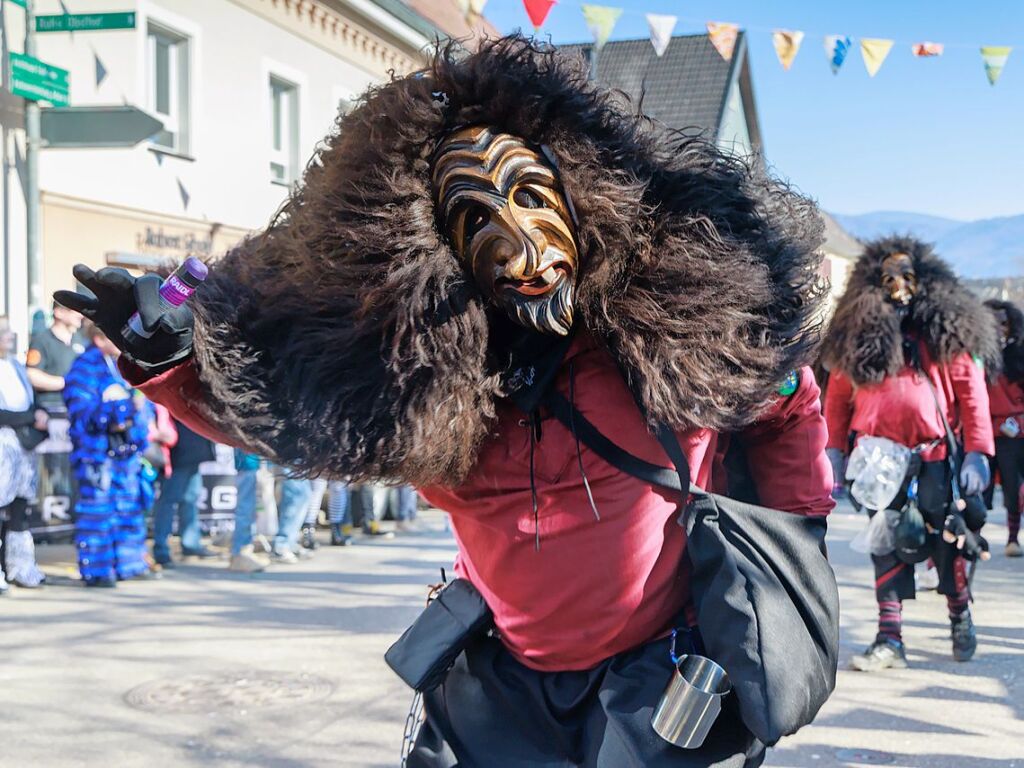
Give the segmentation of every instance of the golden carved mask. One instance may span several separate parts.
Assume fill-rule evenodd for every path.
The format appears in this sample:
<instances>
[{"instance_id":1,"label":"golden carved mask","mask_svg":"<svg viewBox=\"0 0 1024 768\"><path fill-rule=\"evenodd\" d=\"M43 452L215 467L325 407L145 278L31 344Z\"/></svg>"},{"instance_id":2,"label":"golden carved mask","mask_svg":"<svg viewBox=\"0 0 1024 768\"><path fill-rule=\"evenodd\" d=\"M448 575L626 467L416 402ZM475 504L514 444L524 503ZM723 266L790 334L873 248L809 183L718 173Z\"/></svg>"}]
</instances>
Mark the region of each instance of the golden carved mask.
<instances>
[{"instance_id":1,"label":"golden carved mask","mask_svg":"<svg viewBox=\"0 0 1024 768\"><path fill-rule=\"evenodd\" d=\"M454 132L439 145L433 166L433 186L438 217L460 260L486 295L519 324L543 333L567 335L572 325L578 257L571 212L555 169L521 139L507 134L494 133L484 126L472 126Z\"/></svg>"},{"instance_id":2,"label":"golden carved mask","mask_svg":"<svg viewBox=\"0 0 1024 768\"><path fill-rule=\"evenodd\" d=\"M890 301L898 306L909 306L917 291L917 279L913 261L909 255L901 253L896 253L888 256L883 260L881 267L881 285L888 292Z\"/></svg>"}]
</instances>

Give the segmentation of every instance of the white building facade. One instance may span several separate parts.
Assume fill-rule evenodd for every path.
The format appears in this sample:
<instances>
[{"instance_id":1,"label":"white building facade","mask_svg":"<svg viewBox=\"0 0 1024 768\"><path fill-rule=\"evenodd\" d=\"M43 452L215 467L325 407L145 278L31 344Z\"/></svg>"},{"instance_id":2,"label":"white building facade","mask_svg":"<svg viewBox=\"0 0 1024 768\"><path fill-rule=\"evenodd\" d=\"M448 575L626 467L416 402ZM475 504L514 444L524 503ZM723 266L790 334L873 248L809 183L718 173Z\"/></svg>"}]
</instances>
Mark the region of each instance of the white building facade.
<instances>
[{"instance_id":1,"label":"white building facade","mask_svg":"<svg viewBox=\"0 0 1024 768\"><path fill-rule=\"evenodd\" d=\"M137 105L164 122L164 131L130 149L44 149L40 152L42 295L73 286L72 264L142 267L190 255L213 256L267 223L281 205L319 142L330 132L339 112L371 85L422 66L437 29L393 0L123 0L111 4L110 10L135 11L135 29L86 32L37 33L38 59L70 71L70 105ZM0 314L8 314L20 335L30 326L26 284L23 175L24 133L2 109L4 124L4 299ZM22 51L23 10L7 0L3 3L7 49ZM63 0L70 14L96 11L93 0ZM36 0L36 14L62 13L60 0Z\"/></svg>"}]
</instances>

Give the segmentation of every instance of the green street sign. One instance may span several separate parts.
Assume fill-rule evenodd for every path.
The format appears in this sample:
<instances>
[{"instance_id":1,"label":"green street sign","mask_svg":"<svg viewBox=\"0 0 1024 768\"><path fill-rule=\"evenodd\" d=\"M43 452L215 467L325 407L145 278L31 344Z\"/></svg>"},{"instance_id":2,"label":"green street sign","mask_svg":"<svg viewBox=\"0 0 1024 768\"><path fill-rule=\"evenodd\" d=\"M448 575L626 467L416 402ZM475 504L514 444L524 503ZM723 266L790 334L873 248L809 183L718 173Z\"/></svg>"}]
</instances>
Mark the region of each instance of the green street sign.
<instances>
[{"instance_id":1,"label":"green street sign","mask_svg":"<svg viewBox=\"0 0 1024 768\"><path fill-rule=\"evenodd\" d=\"M26 8L26 0L10 0L13 4L22 7L22 8Z\"/></svg>"},{"instance_id":2,"label":"green street sign","mask_svg":"<svg viewBox=\"0 0 1024 768\"><path fill-rule=\"evenodd\" d=\"M111 13L74 14L41 15L36 17L36 32L66 32L134 29L136 25L136 12L113 12Z\"/></svg>"},{"instance_id":3,"label":"green street sign","mask_svg":"<svg viewBox=\"0 0 1024 768\"><path fill-rule=\"evenodd\" d=\"M68 71L45 63L35 58L10 51L9 56L12 83L11 92L29 100L47 102L56 107L69 105L69 75Z\"/></svg>"}]
</instances>

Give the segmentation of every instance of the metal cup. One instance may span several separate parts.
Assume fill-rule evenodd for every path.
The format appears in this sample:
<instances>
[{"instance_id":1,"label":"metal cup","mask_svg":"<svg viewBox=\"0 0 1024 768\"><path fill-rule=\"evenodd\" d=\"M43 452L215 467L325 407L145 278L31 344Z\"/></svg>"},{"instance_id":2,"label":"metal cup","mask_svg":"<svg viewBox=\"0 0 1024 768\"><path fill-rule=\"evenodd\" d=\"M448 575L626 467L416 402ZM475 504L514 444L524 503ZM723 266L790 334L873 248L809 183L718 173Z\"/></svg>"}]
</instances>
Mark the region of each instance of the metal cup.
<instances>
[{"instance_id":1,"label":"metal cup","mask_svg":"<svg viewBox=\"0 0 1024 768\"><path fill-rule=\"evenodd\" d=\"M652 726L659 736L675 746L687 749L697 749L702 745L721 710L721 701L732 689L728 676L723 668L710 659L696 655L685 655L680 657L669 683L652 717Z\"/></svg>"}]
</instances>

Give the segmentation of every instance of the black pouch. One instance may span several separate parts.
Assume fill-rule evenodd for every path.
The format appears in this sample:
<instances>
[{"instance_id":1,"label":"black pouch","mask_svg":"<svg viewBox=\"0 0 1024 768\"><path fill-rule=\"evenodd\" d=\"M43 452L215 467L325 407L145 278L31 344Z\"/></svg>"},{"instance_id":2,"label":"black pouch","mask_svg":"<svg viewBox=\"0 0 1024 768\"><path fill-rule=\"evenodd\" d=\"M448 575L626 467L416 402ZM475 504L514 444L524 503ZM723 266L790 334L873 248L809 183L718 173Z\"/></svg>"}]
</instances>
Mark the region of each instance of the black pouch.
<instances>
[{"instance_id":1,"label":"black pouch","mask_svg":"<svg viewBox=\"0 0 1024 768\"><path fill-rule=\"evenodd\" d=\"M442 589L415 621L389 649L385 655L385 661L400 678L418 692L423 693L433 690L441 684L460 653L476 638L486 633L493 624L493 615L480 593L467 579L455 579Z\"/></svg>"}]
</instances>

